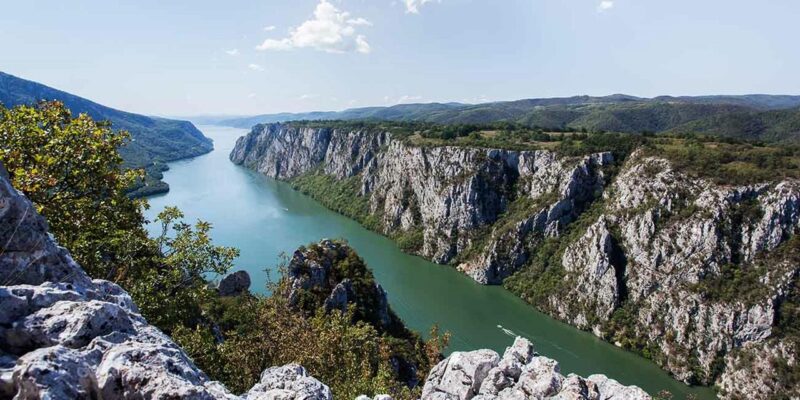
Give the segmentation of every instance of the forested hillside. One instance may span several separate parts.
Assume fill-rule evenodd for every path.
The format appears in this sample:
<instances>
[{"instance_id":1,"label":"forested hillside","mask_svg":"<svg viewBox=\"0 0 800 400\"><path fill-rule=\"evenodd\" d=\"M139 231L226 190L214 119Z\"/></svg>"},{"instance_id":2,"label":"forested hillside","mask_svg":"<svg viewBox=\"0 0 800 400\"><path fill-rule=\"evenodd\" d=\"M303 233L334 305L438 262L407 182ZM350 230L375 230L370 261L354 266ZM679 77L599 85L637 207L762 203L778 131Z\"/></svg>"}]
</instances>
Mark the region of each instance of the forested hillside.
<instances>
[{"instance_id":1,"label":"forested hillside","mask_svg":"<svg viewBox=\"0 0 800 400\"><path fill-rule=\"evenodd\" d=\"M206 153L213 149L213 142L206 137L190 122L140 115L110 108L80 97L34 82L0 72L0 104L6 107L13 107L19 105L32 105L44 100L50 101L55 100L62 102L76 116L81 113L86 113L93 119L99 121L110 121L114 130L127 130L131 135L131 140L119 150L127 168L145 168L147 172L146 184L135 192L141 195L169 190L168 186L160 180L160 173L165 167L163 163Z\"/></svg>"},{"instance_id":2,"label":"forested hillside","mask_svg":"<svg viewBox=\"0 0 800 400\"><path fill-rule=\"evenodd\" d=\"M285 122L295 120L379 120L449 124L487 124L501 122L510 122L532 128L582 130L597 132L643 133L692 132L747 139L774 141L797 141L799 96L773 95L674 97L663 96L650 99L624 95L612 95L603 97L579 96L564 98L531 99L470 105L457 103L404 104L386 107L357 108L339 112L283 113L221 120L220 124L242 128L249 128L259 123Z\"/></svg>"}]
</instances>

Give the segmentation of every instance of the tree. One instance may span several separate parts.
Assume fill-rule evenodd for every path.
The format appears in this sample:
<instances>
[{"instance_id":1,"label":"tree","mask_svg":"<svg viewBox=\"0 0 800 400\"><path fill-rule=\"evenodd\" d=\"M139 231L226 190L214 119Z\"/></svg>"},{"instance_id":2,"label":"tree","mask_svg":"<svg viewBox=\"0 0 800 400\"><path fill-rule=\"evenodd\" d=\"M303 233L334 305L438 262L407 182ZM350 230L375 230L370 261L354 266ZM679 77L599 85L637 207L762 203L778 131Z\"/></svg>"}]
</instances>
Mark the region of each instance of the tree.
<instances>
[{"instance_id":1,"label":"tree","mask_svg":"<svg viewBox=\"0 0 800 400\"><path fill-rule=\"evenodd\" d=\"M158 216L156 221L161 223L162 229L161 235L155 239L160 257L157 264L145 272L129 285L131 294L135 298L140 309L150 322L167 332L171 332L179 326L193 327L203 322L201 316L201 305L207 303L216 293L208 288L207 276L224 274L233 266L233 262L239 255L238 249L215 245L210 238L211 224L203 221L198 221L192 226L182 221L183 214L177 207L166 207Z\"/></svg>"},{"instance_id":2,"label":"tree","mask_svg":"<svg viewBox=\"0 0 800 400\"><path fill-rule=\"evenodd\" d=\"M51 231L61 245L69 249L75 259L94 277L120 281L135 270L142 268L142 262L154 255L143 226L144 218L142 212L145 202L128 199L126 189L141 175L140 171L123 170L118 148L126 143L129 137L128 132L112 130L109 123L93 121L88 115L82 114L74 118L61 102L43 102L35 106L19 106L12 109L0 108L0 160L9 172L13 186L26 194L49 223Z\"/></svg>"},{"instance_id":3,"label":"tree","mask_svg":"<svg viewBox=\"0 0 800 400\"><path fill-rule=\"evenodd\" d=\"M49 222L51 231L61 245L67 248L75 259L92 277L112 280L128 290L146 318L155 325L168 332L182 324L192 326L198 323L200 304L210 293L205 276L212 273L221 274L230 268L239 250L214 245L210 236L211 225L199 220L193 227L180 221L183 215L177 208L168 208L158 216L164 231L158 239L150 239L144 227L143 209L148 206L145 200L131 200L125 193L142 172L123 169L119 148L128 142L128 132L112 130L109 123L94 121L85 113L74 118L61 102L43 102L35 106L19 106L12 109L0 108L0 160L9 172L12 184L26 195Z\"/></svg>"}]
</instances>

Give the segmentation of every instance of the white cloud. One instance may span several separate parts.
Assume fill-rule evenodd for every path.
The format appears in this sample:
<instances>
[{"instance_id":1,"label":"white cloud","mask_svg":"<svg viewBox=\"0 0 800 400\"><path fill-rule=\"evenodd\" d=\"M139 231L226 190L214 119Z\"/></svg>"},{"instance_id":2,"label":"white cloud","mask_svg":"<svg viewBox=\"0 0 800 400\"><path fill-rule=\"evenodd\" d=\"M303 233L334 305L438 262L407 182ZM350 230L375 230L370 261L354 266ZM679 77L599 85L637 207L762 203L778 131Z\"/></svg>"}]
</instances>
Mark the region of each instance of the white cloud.
<instances>
[{"instance_id":1,"label":"white cloud","mask_svg":"<svg viewBox=\"0 0 800 400\"><path fill-rule=\"evenodd\" d=\"M319 97L319 95L317 94L304 94L298 97L299 100L306 100L313 99Z\"/></svg>"},{"instance_id":2,"label":"white cloud","mask_svg":"<svg viewBox=\"0 0 800 400\"><path fill-rule=\"evenodd\" d=\"M421 101L423 98L422 96L418 96L404 95L399 98L397 102L398 104L409 103L413 103Z\"/></svg>"},{"instance_id":3,"label":"white cloud","mask_svg":"<svg viewBox=\"0 0 800 400\"><path fill-rule=\"evenodd\" d=\"M478 96L470 98L466 98L461 101L468 104L478 104L485 103L489 102L487 96L482 94Z\"/></svg>"},{"instance_id":4,"label":"white cloud","mask_svg":"<svg viewBox=\"0 0 800 400\"><path fill-rule=\"evenodd\" d=\"M399 104L416 103L421 102L424 98L423 96L413 95L404 95L397 98L394 98L390 96L384 96L384 103L389 104Z\"/></svg>"},{"instance_id":5,"label":"white cloud","mask_svg":"<svg viewBox=\"0 0 800 400\"><path fill-rule=\"evenodd\" d=\"M419 8L427 3L433 2L435 0L403 0L406 7L406 12L408 13L419 14ZM435 1L439 2L442 0L437 0Z\"/></svg>"},{"instance_id":6,"label":"white cloud","mask_svg":"<svg viewBox=\"0 0 800 400\"><path fill-rule=\"evenodd\" d=\"M264 71L264 68L260 65L252 63L248 65L248 68L254 71Z\"/></svg>"},{"instance_id":7,"label":"white cloud","mask_svg":"<svg viewBox=\"0 0 800 400\"><path fill-rule=\"evenodd\" d=\"M350 13L340 10L326 0L321 0L314 12L313 18L306 21L291 30L288 37L277 39L267 39L255 49L262 50L288 50L296 48L310 48L331 53L356 52L366 54L372 50L364 35L356 33L356 27L371 26L371 22L363 18L351 18Z\"/></svg>"},{"instance_id":8,"label":"white cloud","mask_svg":"<svg viewBox=\"0 0 800 400\"><path fill-rule=\"evenodd\" d=\"M612 9L614 6L614 0L603 0L598 4L597 9L598 12L603 12Z\"/></svg>"},{"instance_id":9,"label":"white cloud","mask_svg":"<svg viewBox=\"0 0 800 400\"><path fill-rule=\"evenodd\" d=\"M246 97L253 99L251 98L255 98L257 96L256 93L251 93Z\"/></svg>"},{"instance_id":10,"label":"white cloud","mask_svg":"<svg viewBox=\"0 0 800 400\"><path fill-rule=\"evenodd\" d=\"M233 49L229 50L226 50L225 53L232 56L236 56L239 55L239 50L237 49Z\"/></svg>"},{"instance_id":11,"label":"white cloud","mask_svg":"<svg viewBox=\"0 0 800 400\"><path fill-rule=\"evenodd\" d=\"M266 26L262 29L267 32L274 31L276 28L276 26L272 25L268 26Z\"/></svg>"}]
</instances>

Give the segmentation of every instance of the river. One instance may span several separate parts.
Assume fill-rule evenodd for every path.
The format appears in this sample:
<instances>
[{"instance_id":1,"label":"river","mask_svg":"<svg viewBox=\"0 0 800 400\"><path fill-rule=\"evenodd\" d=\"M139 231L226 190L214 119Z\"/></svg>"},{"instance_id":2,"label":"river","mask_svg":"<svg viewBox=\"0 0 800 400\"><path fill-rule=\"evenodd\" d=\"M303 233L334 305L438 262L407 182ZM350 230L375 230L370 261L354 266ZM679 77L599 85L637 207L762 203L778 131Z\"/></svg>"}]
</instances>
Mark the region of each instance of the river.
<instances>
[{"instance_id":1,"label":"river","mask_svg":"<svg viewBox=\"0 0 800 400\"><path fill-rule=\"evenodd\" d=\"M163 179L172 187L168 194L151 197L147 215L150 220L166 206L178 206L186 215L187 223L200 219L213 223L213 238L217 244L239 247L241 255L236 262L236 269L249 271L253 282L251 289L264 294L268 274L274 278L283 253L290 253L299 246L325 238L344 238L363 257L387 292L391 306L410 328L425 334L434 323L452 334L449 351L491 348L501 353L519 335L531 339L538 353L559 360L563 374L575 373L585 376L600 372L623 383L638 385L652 394L665 390L672 392L677 400L691 393L701 399L714 399L713 391L707 388L691 388L673 379L650 361L615 347L591 335L554 320L536 311L517 297L500 287L479 285L451 267L438 265L404 253L390 240L364 228L354 221L328 210L315 201L293 190L288 184L267 178L230 162L228 156L237 138L247 130L212 126L197 126L203 133L215 141L215 151L196 158L171 163Z\"/></svg>"}]
</instances>

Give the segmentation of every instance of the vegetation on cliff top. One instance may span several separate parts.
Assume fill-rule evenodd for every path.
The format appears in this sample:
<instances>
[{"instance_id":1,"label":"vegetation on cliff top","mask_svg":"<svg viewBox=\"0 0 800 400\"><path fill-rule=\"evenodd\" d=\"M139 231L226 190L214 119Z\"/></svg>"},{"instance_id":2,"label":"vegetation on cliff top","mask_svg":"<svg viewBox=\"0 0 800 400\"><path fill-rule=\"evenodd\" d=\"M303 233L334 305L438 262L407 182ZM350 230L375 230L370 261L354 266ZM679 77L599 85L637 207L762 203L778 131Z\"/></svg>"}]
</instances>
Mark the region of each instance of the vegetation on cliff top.
<instances>
[{"instance_id":1,"label":"vegetation on cliff top","mask_svg":"<svg viewBox=\"0 0 800 400\"><path fill-rule=\"evenodd\" d=\"M800 178L800 145L772 145L754 141L689 134L652 135L648 134L641 135L596 131L562 129L558 130L546 130L505 122L486 125L443 125L413 122L361 121L294 121L286 124L290 126L374 132L391 132L393 137L410 145L424 147L451 146L504 149L521 151L550 150L567 157L580 156L600 152L612 152L619 164L635 150L640 149L648 156L661 157L669 160L677 170L685 171L692 176L707 179L720 184L745 184L774 181L786 178ZM346 211L341 213L355 218Z\"/></svg>"},{"instance_id":2,"label":"vegetation on cliff top","mask_svg":"<svg viewBox=\"0 0 800 400\"><path fill-rule=\"evenodd\" d=\"M747 95L743 96L660 97L650 99L624 95L612 95L603 97L578 96L565 98L528 99L480 104L435 103L425 104L403 104L387 107L358 108L336 112L317 112L297 114L278 114L239 118L220 122L225 125L248 128L259 123L283 122L303 119L361 121L365 120L455 125L472 124L488 125L502 123L518 124L527 128L541 127L545 130L594 131L610 131L630 134L653 133L703 133L716 136L789 143L800 142L800 126L798 122L800 96Z\"/></svg>"}]
</instances>

